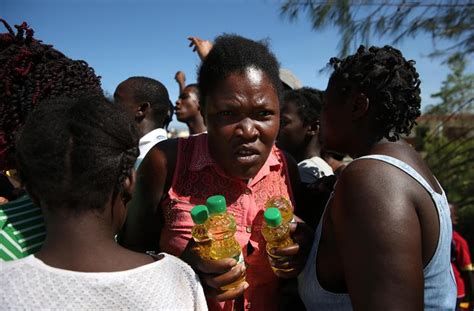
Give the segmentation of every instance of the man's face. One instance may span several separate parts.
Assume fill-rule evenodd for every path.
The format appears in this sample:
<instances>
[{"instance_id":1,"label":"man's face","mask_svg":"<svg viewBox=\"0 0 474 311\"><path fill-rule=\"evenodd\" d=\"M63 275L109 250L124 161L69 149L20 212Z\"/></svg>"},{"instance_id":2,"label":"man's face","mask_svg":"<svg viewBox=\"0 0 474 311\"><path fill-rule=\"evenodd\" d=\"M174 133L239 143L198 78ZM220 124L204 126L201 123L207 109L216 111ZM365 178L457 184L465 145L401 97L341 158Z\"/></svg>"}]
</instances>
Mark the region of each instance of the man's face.
<instances>
[{"instance_id":1,"label":"man's face","mask_svg":"<svg viewBox=\"0 0 474 311\"><path fill-rule=\"evenodd\" d=\"M294 101L289 100L284 103L281 110L280 129L277 141L277 146L291 154L295 151L301 148L305 141L307 131L310 129L310 125L305 124L301 118L298 113L298 109Z\"/></svg>"},{"instance_id":2,"label":"man's face","mask_svg":"<svg viewBox=\"0 0 474 311\"><path fill-rule=\"evenodd\" d=\"M177 120L181 122L186 122L195 118L200 114L200 109L199 100L194 87L186 87L180 95L180 96L176 103L175 109Z\"/></svg>"}]
</instances>

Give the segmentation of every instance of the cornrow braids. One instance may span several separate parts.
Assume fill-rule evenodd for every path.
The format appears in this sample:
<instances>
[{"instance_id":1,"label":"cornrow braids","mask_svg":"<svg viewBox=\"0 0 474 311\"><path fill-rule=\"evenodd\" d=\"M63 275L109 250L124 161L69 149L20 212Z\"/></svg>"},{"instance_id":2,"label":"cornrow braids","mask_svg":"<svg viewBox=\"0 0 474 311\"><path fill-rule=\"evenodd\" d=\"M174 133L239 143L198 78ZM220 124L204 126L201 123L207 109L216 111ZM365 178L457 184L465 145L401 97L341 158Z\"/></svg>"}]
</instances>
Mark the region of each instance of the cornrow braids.
<instances>
[{"instance_id":1,"label":"cornrow braids","mask_svg":"<svg viewBox=\"0 0 474 311\"><path fill-rule=\"evenodd\" d=\"M0 34L0 170L13 168L14 138L17 132L33 109L42 101L49 98L60 96L69 96L73 97L85 91L93 90L98 93L102 92L100 86L100 77L96 76L93 69L84 61L70 59L50 45L44 44L39 40L33 39L34 31L24 22L20 25L14 25L17 31L16 35L6 20L0 19L8 32Z\"/></svg>"},{"instance_id":2,"label":"cornrow braids","mask_svg":"<svg viewBox=\"0 0 474 311\"><path fill-rule=\"evenodd\" d=\"M342 60L337 58L331 58L330 63L334 69L332 76L347 82L347 87L343 88L343 93L348 93L352 85L356 87L358 91L363 92L369 99L370 103L376 107L375 117L376 129L380 138L384 137L391 141L399 140L401 134L408 135L416 124L415 119L420 116L420 82L419 75L414 66L415 62L411 60L407 61L399 50L387 45L382 48L372 46L368 49L361 45L356 54L349 56Z\"/></svg>"},{"instance_id":3,"label":"cornrow braids","mask_svg":"<svg viewBox=\"0 0 474 311\"><path fill-rule=\"evenodd\" d=\"M96 95L89 95L75 98L61 97L46 101L33 111L20 131L17 140L17 163L21 178L28 190L39 198L40 203L52 208L67 209L78 213L88 210L101 210L111 195L114 200L122 192L124 180L128 177L139 153L138 146L138 131L131 117L119 106L113 104L102 96Z\"/></svg>"}]
</instances>

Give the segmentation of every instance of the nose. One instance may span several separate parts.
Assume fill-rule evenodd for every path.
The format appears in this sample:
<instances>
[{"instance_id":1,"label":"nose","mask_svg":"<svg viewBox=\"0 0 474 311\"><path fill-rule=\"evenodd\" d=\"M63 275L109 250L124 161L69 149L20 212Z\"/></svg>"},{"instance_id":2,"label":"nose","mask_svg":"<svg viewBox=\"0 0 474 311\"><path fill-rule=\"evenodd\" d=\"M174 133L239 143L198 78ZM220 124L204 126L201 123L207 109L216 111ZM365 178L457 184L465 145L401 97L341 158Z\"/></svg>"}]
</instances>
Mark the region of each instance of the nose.
<instances>
[{"instance_id":1,"label":"nose","mask_svg":"<svg viewBox=\"0 0 474 311\"><path fill-rule=\"evenodd\" d=\"M239 123L236 129L236 136L241 137L246 140L252 140L258 137L259 135L259 131L255 125L254 121L249 118L243 118Z\"/></svg>"}]
</instances>

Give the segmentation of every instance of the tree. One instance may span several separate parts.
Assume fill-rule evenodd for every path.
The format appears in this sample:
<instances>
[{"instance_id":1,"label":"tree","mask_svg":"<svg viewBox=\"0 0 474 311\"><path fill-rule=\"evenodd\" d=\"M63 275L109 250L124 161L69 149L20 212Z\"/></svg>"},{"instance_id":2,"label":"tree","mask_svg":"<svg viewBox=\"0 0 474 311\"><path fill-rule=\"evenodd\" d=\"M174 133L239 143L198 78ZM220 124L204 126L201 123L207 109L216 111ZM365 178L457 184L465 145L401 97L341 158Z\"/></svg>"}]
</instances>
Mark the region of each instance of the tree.
<instances>
[{"instance_id":1,"label":"tree","mask_svg":"<svg viewBox=\"0 0 474 311\"><path fill-rule=\"evenodd\" d=\"M438 117L440 121L438 125L426 133L423 144L423 149L425 156L425 160L443 187L448 197L449 201L457 205L459 209L459 230L468 241L472 249L474 249L474 141L473 107L474 99L474 74L465 74L466 61L460 57L453 55L447 62L451 72L443 83L440 91L431 96L441 101L428 109L425 115ZM446 129L451 129L451 133L447 133Z\"/></svg>"},{"instance_id":2,"label":"tree","mask_svg":"<svg viewBox=\"0 0 474 311\"><path fill-rule=\"evenodd\" d=\"M428 108L426 113L434 115L451 115L459 113L474 113L474 74L464 74L467 65L467 61L457 54L453 54L446 62L452 72L448 75L446 79L442 84L441 90L437 93L431 95L432 98L439 98L442 102Z\"/></svg>"},{"instance_id":3,"label":"tree","mask_svg":"<svg viewBox=\"0 0 474 311\"><path fill-rule=\"evenodd\" d=\"M436 48L431 56L459 54L463 59L474 52L474 3L470 0L436 1L409 1L405 0L399 1L375 0L327 0L323 1L311 0L286 0L280 9L282 16L287 16L291 20L296 20L301 12L306 12L311 20L313 29L318 30L330 26L338 28L342 34L340 41L340 56L346 56L350 50L351 44L356 46L361 43L368 45L372 35L393 37L394 44L407 37L413 37L421 33L427 33L431 35L435 47L440 40L445 40L451 42L450 46L440 49Z\"/></svg>"}]
</instances>

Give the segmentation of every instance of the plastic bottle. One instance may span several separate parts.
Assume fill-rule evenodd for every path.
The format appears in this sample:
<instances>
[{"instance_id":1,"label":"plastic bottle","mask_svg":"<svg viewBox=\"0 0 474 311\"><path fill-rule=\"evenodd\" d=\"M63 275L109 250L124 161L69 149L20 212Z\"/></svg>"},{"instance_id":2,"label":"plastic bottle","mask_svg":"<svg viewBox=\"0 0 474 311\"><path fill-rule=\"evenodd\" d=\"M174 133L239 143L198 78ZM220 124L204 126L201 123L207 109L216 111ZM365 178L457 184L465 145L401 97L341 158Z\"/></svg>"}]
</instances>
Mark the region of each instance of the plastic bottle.
<instances>
[{"instance_id":1,"label":"plastic bottle","mask_svg":"<svg viewBox=\"0 0 474 311\"><path fill-rule=\"evenodd\" d=\"M207 206L203 205L196 205L191 211L191 216L194 223L192 230L192 235L194 240L197 244L199 248L199 252L201 257L206 259L210 258L209 253L211 242L206 229L205 224L209 217L209 212Z\"/></svg>"},{"instance_id":2,"label":"plastic bottle","mask_svg":"<svg viewBox=\"0 0 474 311\"><path fill-rule=\"evenodd\" d=\"M266 249L268 255L273 258L282 258L282 257L273 255L269 252L272 248L285 247L295 244L294 243L290 236L290 229L289 224L283 221L282 216L279 209L274 207L270 207L265 210L264 215L265 224L262 228L262 234L267 242ZM279 269L272 267L273 271L291 271L291 269Z\"/></svg>"},{"instance_id":3,"label":"plastic bottle","mask_svg":"<svg viewBox=\"0 0 474 311\"><path fill-rule=\"evenodd\" d=\"M211 245L209 253L211 259L216 260L228 258L234 258L239 263L243 262L243 258L240 245L235 238L234 235L236 231L236 225L234 217L227 212L226 199L221 195L216 195L208 198L206 202L210 215L210 217L206 224L208 235L211 240ZM226 290L237 287L241 282L245 280L245 275L242 278L232 283L221 288L222 290Z\"/></svg>"},{"instance_id":4,"label":"plastic bottle","mask_svg":"<svg viewBox=\"0 0 474 311\"><path fill-rule=\"evenodd\" d=\"M291 204L285 197L281 196L275 196L268 199L264 207L267 209L271 207L278 208L280 212L284 222L288 223L292 221L294 217Z\"/></svg>"}]
</instances>

